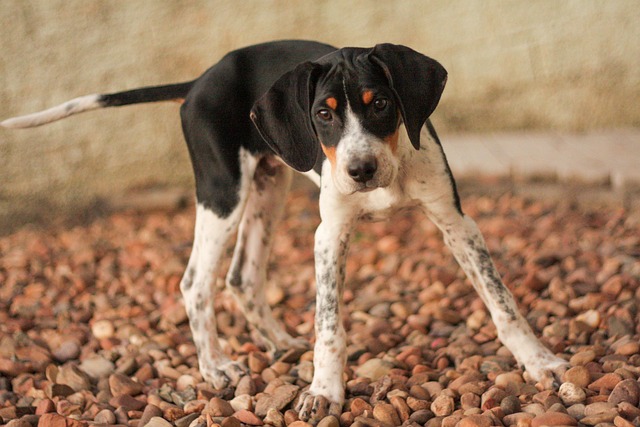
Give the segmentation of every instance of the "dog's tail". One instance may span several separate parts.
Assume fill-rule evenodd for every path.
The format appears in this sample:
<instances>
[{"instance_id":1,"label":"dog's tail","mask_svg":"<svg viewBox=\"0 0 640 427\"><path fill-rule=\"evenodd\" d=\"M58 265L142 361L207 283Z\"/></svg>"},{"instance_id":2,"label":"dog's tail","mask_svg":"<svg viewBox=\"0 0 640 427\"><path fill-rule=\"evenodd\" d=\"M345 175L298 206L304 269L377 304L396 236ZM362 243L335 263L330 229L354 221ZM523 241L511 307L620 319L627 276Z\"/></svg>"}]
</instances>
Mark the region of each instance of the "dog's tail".
<instances>
[{"instance_id":1,"label":"dog's tail","mask_svg":"<svg viewBox=\"0 0 640 427\"><path fill-rule=\"evenodd\" d=\"M62 119L75 114L96 109L142 103L165 101L182 101L193 85L194 81L160 86L145 87L132 90L108 94L95 94L79 97L43 111L8 119L0 122L0 126L7 128L26 128L38 126Z\"/></svg>"}]
</instances>

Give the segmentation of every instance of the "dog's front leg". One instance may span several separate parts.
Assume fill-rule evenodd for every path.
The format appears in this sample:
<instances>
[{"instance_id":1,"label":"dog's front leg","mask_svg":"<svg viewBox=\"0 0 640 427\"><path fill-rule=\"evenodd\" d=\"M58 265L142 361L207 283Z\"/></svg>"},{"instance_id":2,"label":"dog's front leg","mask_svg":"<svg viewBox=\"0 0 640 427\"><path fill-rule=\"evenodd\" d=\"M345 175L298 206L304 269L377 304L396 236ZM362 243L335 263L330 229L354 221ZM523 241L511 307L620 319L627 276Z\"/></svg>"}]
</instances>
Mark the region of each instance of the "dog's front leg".
<instances>
[{"instance_id":1,"label":"dog's front leg","mask_svg":"<svg viewBox=\"0 0 640 427\"><path fill-rule=\"evenodd\" d=\"M349 237L352 222L344 206L338 206L321 195L320 206L322 221L315 234L316 298L315 330L316 340L314 351L314 374L311 387L300 396L297 407L301 419L316 422L326 415L340 415L344 399L343 373L346 362L346 334L342 321L342 297L345 272L345 260L348 249Z\"/></svg>"},{"instance_id":2,"label":"dog's front leg","mask_svg":"<svg viewBox=\"0 0 640 427\"><path fill-rule=\"evenodd\" d=\"M497 329L499 339L512 353L519 364L524 367L530 376L547 388L557 387L557 380L567 368L567 362L557 357L538 340L526 320L520 313L512 294L503 283L492 261L483 238L474 221L454 208L453 204L441 200L426 205L428 215L443 232L445 241L490 312L493 321Z\"/></svg>"},{"instance_id":3,"label":"dog's front leg","mask_svg":"<svg viewBox=\"0 0 640 427\"><path fill-rule=\"evenodd\" d=\"M526 320L520 313L512 294L503 283L492 261L483 238L475 222L463 213L458 200L454 181L446 161L445 155L432 130L426 125L421 135L423 142L421 149L413 159L411 170L420 171L420 175L407 185L407 190L410 197L420 201L429 217L443 233L445 243L450 249L488 309L497 330L499 339L511 351L519 365L524 366L529 376L543 384L544 388L551 388L556 385L556 377L560 377L567 367L567 362L557 357L538 340Z\"/></svg>"}]
</instances>

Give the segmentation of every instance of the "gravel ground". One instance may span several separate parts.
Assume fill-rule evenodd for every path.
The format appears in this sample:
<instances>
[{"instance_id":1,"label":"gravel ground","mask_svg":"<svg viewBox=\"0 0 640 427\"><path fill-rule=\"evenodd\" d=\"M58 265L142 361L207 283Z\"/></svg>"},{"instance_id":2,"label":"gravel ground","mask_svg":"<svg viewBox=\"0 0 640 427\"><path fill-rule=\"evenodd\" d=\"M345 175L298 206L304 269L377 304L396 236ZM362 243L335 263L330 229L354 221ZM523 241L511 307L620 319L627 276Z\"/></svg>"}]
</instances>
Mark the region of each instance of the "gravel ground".
<instances>
[{"instance_id":1,"label":"gravel ground","mask_svg":"<svg viewBox=\"0 0 640 427\"><path fill-rule=\"evenodd\" d=\"M477 220L500 272L535 330L552 350L572 364L559 391L545 391L525 379L508 351L496 340L496 331L483 306L443 244L439 232L420 212L400 212L389 221L362 225L355 234L348 263L345 322L348 334L347 400L339 420L328 416L319 423L324 427L407 425L449 426L640 425L640 312L640 225L616 209L585 210L506 195L497 199L477 196L465 198L464 210ZM84 226L22 231L0 238L0 421L12 426L76 426L96 424L171 426L217 426L264 425L303 427L292 408L296 398L313 377L312 352L292 351L274 360L263 350L225 291L217 301L217 319L229 353L249 365L251 372L234 387L216 391L202 381L179 291L179 281L190 251L194 215L191 209L168 212L112 214ZM313 341L313 277L312 238L318 219L315 199L299 192L294 194L273 251L268 298L276 315L292 333Z\"/></svg>"}]
</instances>

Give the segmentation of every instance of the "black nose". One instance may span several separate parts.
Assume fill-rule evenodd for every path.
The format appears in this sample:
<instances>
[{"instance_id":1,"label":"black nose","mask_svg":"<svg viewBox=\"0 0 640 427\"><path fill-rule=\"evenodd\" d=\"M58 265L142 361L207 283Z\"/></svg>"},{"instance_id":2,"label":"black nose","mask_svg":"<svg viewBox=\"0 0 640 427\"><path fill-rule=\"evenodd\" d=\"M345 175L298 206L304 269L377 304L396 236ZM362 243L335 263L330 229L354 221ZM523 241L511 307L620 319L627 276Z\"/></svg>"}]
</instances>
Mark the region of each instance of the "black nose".
<instances>
[{"instance_id":1,"label":"black nose","mask_svg":"<svg viewBox=\"0 0 640 427\"><path fill-rule=\"evenodd\" d=\"M367 158L354 161L349 165L348 169L348 173L351 178L356 182L365 183L373 178L377 170L377 160L373 157L369 157L371 158Z\"/></svg>"}]
</instances>

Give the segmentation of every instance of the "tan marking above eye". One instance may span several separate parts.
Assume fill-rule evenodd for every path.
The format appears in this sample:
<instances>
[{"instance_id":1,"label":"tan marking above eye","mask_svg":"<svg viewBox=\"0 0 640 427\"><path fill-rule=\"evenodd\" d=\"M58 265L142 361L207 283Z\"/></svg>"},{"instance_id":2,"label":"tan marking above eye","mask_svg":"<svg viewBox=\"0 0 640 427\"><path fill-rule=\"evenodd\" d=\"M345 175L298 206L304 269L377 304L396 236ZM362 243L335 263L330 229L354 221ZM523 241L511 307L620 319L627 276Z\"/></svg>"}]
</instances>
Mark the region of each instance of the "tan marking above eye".
<instances>
[{"instance_id":1,"label":"tan marking above eye","mask_svg":"<svg viewBox=\"0 0 640 427\"><path fill-rule=\"evenodd\" d=\"M372 91L371 90L367 90L362 93L362 99L364 104L367 105L371 103L374 97L374 95Z\"/></svg>"},{"instance_id":2,"label":"tan marking above eye","mask_svg":"<svg viewBox=\"0 0 640 427\"><path fill-rule=\"evenodd\" d=\"M328 107L334 110L338 109L337 108L338 103L336 98L332 97L328 97L325 102Z\"/></svg>"}]
</instances>

